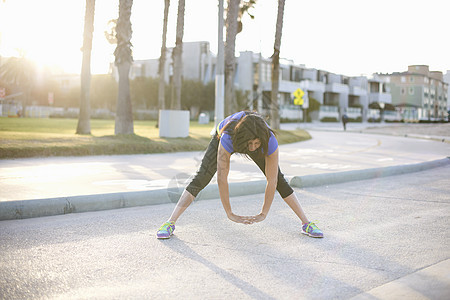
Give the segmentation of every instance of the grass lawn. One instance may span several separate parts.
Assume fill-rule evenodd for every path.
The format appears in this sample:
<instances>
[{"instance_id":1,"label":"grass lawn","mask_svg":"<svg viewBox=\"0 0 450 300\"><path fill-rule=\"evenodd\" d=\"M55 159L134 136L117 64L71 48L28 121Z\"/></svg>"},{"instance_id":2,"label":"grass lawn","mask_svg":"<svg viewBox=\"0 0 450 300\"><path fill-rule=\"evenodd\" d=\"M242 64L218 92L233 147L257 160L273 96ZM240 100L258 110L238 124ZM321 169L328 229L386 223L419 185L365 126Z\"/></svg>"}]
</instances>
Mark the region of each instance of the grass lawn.
<instances>
[{"instance_id":1,"label":"grass lawn","mask_svg":"<svg viewBox=\"0 0 450 300\"><path fill-rule=\"evenodd\" d=\"M210 133L214 123L202 125L191 121L188 138L159 138L159 131L156 127L156 121L134 121L134 135L114 136L114 120L91 120L91 135L75 135L78 119L48 119L26 118L0 118L0 159L31 157L101 155L158 153L186 151L198 151L205 150L210 140ZM311 138L309 134L303 130L293 131L287 131L279 130L276 135L280 144L291 143L306 140Z\"/></svg>"}]
</instances>

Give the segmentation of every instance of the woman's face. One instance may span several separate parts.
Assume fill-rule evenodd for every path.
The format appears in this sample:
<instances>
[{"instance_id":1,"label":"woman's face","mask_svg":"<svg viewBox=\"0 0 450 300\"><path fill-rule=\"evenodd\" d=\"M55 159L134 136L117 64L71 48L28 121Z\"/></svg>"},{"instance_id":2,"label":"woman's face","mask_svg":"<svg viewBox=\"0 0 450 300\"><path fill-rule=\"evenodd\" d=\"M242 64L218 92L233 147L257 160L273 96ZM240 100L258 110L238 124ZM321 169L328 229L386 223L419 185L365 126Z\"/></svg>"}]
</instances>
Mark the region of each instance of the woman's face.
<instances>
[{"instance_id":1,"label":"woman's face","mask_svg":"<svg viewBox=\"0 0 450 300\"><path fill-rule=\"evenodd\" d=\"M261 143L259 139L257 138L258 139L249 140L248 143L248 150L251 152L256 151L261 145Z\"/></svg>"}]
</instances>

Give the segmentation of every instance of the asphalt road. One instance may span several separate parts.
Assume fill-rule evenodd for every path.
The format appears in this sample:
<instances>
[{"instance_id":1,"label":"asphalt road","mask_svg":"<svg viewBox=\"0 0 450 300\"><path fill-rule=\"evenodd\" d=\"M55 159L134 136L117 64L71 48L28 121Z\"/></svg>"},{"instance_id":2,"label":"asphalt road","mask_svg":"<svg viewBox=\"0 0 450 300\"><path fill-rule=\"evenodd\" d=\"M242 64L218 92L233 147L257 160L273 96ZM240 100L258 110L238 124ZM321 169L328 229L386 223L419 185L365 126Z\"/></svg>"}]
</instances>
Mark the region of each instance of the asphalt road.
<instances>
[{"instance_id":1,"label":"asphalt road","mask_svg":"<svg viewBox=\"0 0 450 300\"><path fill-rule=\"evenodd\" d=\"M0 222L0 299L121 299L125 298L170 299L347 299L355 296L364 297L377 289L379 298L383 294L385 285L405 281L415 274L421 274L421 284L402 285L417 298L444 299L450 295L449 271L439 278L433 270L449 261L450 255L450 165L421 172L364 181L296 190L307 214L324 231L325 239L313 239L300 234L300 222L278 195L265 222L252 225L235 224L227 220L219 200L203 200L194 203L179 220L175 234L171 240L161 241L155 238L156 229L169 215L175 204L169 204L58 216ZM233 198L230 203L237 214L257 214L262 204L263 194Z\"/></svg>"}]
</instances>

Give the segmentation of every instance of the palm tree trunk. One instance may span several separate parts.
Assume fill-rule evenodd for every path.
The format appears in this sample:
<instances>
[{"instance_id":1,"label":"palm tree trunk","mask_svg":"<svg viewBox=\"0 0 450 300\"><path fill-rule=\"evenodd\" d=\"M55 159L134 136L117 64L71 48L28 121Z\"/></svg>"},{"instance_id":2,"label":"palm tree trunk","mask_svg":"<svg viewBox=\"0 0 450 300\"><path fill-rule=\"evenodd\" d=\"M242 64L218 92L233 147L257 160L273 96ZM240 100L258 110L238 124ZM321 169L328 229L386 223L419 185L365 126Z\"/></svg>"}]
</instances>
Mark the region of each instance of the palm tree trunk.
<instances>
[{"instance_id":1,"label":"palm tree trunk","mask_svg":"<svg viewBox=\"0 0 450 300\"><path fill-rule=\"evenodd\" d=\"M166 52L166 41L168 21L168 17L170 2L170 0L165 0L164 16L163 31L162 40L161 55L159 63L159 77L158 100L158 105L161 110L165 109L165 74Z\"/></svg>"},{"instance_id":2,"label":"palm tree trunk","mask_svg":"<svg viewBox=\"0 0 450 300\"><path fill-rule=\"evenodd\" d=\"M117 107L115 123L115 134L133 134L134 132L131 101L130 94L129 71L132 64L131 43L132 32L130 19L133 0L119 0L119 16L116 29L117 33L117 47L114 53L115 57L115 63L118 69L119 78Z\"/></svg>"},{"instance_id":3,"label":"palm tree trunk","mask_svg":"<svg viewBox=\"0 0 450 300\"><path fill-rule=\"evenodd\" d=\"M90 90L91 74L90 69L92 44L94 25L95 4L95 0L86 0L85 20L84 29L83 53L81 75L81 82L80 113L76 133L79 134L91 134L90 121Z\"/></svg>"},{"instance_id":4,"label":"palm tree trunk","mask_svg":"<svg viewBox=\"0 0 450 300\"><path fill-rule=\"evenodd\" d=\"M182 53L184 24L185 4L185 0L179 0L178 5L177 25L176 34L176 45L173 51L173 60L174 64L173 77L173 81L175 92L175 97L172 98L171 109L176 110L181 110L181 96L182 74Z\"/></svg>"},{"instance_id":5,"label":"palm tree trunk","mask_svg":"<svg viewBox=\"0 0 450 300\"><path fill-rule=\"evenodd\" d=\"M272 81L271 104L271 108L270 112L271 120L271 125L272 129L279 129L280 127L279 105L278 101L279 83L279 62L281 41L283 22L284 8L285 0L278 0L278 13L277 17L275 38L274 47L274 52L272 56Z\"/></svg>"},{"instance_id":6,"label":"palm tree trunk","mask_svg":"<svg viewBox=\"0 0 450 300\"><path fill-rule=\"evenodd\" d=\"M118 96L117 109L115 121L115 134L133 134L134 132L132 113L132 108L130 94L130 88L128 76L131 65L131 63L125 63L121 63L118 67L119 80L118 87Z\"/></svg>"},{"instance_id":7,"label":"palm tree trunk","mask_svg":"<svg viewBox=\"0 0 450 300\"><path fill-rule=\"evenodd\" d=\"M234 84L235 62L235 41L238 29L238 17L240 0L228 0L228 5L226 21L226 31L225 56L225 115L229 115L238 110L234 93Z\"/></svg>"}]
</instances>

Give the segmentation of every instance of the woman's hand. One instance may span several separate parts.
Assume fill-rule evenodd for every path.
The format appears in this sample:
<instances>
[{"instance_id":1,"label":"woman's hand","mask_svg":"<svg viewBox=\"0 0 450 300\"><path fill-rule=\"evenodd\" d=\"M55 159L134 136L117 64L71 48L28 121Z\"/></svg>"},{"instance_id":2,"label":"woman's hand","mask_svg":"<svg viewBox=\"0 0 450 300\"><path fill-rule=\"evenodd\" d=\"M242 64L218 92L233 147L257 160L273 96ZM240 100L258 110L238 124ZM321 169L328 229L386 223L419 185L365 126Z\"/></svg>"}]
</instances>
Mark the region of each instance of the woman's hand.
<instances>
[{"instance_id":1,"label":"woman's hand","mask_svg":"<svg viewBox=\"0 0 450 300\"><path fill-rule=\"evenodd\" d=\"M266 218L265 214L261 213L258 215L250 217L250 219L252 222L253 223L261 222L262 221Z\"/></svg>"},{"instance_id":2,"label":"woman's hand","mask_svg":"<svg viewBox=\"0 0 450 300\"><path fill-rule=\"evenodd\" d=\"M258 214L260 215L252 216L240 216L232 213L228 215L228 218L232 221L238 223L247 224L247 225L263 221L264 220L266 216L262 213Z\"/></svg>"},{"instance_id":3,"label":"woman's hand","mask_svg":"<svg viewBox=\"0 0 450 300\"><path fill-rule=\"evenodd\" d=\"M255 217L243 216L241 216L230 213L229 215L228 213L228 218L232 221L238 223L246 224L250 224L254 223L253 219L251 219Z\"/></svg>"}]
</instances>

